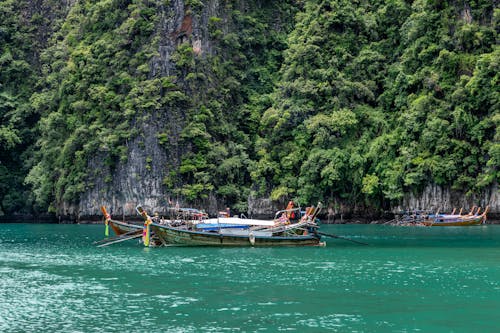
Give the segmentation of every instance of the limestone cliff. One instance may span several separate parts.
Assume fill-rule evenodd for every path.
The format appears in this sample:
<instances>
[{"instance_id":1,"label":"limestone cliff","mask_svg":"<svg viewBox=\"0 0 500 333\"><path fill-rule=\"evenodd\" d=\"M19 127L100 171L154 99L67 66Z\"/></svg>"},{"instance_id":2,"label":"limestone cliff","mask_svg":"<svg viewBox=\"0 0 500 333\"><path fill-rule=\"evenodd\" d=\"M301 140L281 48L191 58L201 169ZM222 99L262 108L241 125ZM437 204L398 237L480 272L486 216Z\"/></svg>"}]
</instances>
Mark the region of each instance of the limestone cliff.
<instances>
[{"instance_id":1,"label":"limestone cliff","mask_svg":"<svg viewBox=\"0 0 500 333\"><path fill-rule=\"evenodd\" d=\"M490 206L490 217L499 215L498 168L500 164L497 23L492 1L458 2L399 1L355 2L340 0L319 1L209 0L130 0L84 1L6 1L0 12L0 214L51 212L71 220L99 217L102 204L115 216L136 216L135 207L140 204L158 213L177 203L204 209L213 214L226 207L251 216L267 216L293 198L303 206L323 201L328 216L373 216L408 209L448 210L475 205Z\"/></svg>"},{"instance_id":2,"label":"limestone cliff","mask_svg":"<svg viewBox=\"0 0 500 333\"><path fill-rule=\"evenodd\" d=\"M103 174L96 174L95 178L89 180L93 185L80 196L78 206L63 207L61 212L76 216L91 216L100 214L98 208L102 204L108 206L113 214L122 215L135 215L135 208L139 203L152 211L162 212L167 207L180 200L182 206L184 198L175 194L165 186L164 180L172 172L178 171L183 155L190 151L190 145L182 142L180 138L187 121L186 110L177 106L165 106L148 115L145 121L137 120L135 126L139 131L139 135L126 142L127 158L119 161L110 169L103 164L104 157L102 152L90 160L88 167L94 170L108 170ZM240 1L233 7L229 7L217 0L204 1L202 6L193 8L180 0L174 0L161 7L160 19L155 29L155 35L158 39L157 54L149 61L150 77L175 77L177 83L188 97L199 98L186 81L185 73L180 70L172 58L180 44L189 44L196 58L209 58L218 52L214 46L215 41L209 30L212 18L222 19L223 34L230 34L234 28L230 11L237 10L245 11L250 6L262 5L257 2ZM399 203L391 207L390 211L409 209L439 209L444 212L456 207L469 207L473 205L490 206L491 215L496 216L500 210L500 203L497 184L480 194L466 197L465 193L434 185L430 185L419 193L407 192ZM248 195L248 214L254 216L264 216L279 208L282 203L253 195ZM338 207L330 203L329 212L338 215L366 215L369 207L344 202ZM212 193L203 199L194 201L195 205L213 214L227 205L223 198ZM158 133L168 133L168 149L159 142ZM208 69L204 73L208 76L212 75ZM207 85L201 85L198 89L205 89Z\"/></svg>"},{"instance_id":3,"label":"limestone cliff","mask_svg":"<svg viewBox=\"0 0 500 333\"><path fill-rule=\"evenodd\" d=\"M90 180L94 186L82 194L78 207L69 207L63 210L74 216L92 216L99 215L99 206L103 205L108 206L112 214L125 215L136 215L135 207L140 204L152 211L162 212L175 199L172 194L168 192L163 184L163 179L173 170L179 168L182 151L179 142L179 138L185 119L184 110L177 107L165 107L148 116L146 121L136 121L140 134L127 143L127 158L120 162L111 170L102 164L103 156L97 156L89 162L89 169L108 169L108 183L102 174ZM195 14L182 0L174 0L161 7L160 19L155 33L159 39L158 47L158 55L152 58L150 62L150 77L166 77L177 75L172 57L177 46L182 43L190 43L194 51L201 56L205 56L211 53L211 44L208 35L208 17L224 15L219 6L219 1L206 1L201 11ZM165 150L159 143L158 133L169 133L168 138L169 149ZM177 81L183 81L181 76Z\"/></svg>"}]
</instances>

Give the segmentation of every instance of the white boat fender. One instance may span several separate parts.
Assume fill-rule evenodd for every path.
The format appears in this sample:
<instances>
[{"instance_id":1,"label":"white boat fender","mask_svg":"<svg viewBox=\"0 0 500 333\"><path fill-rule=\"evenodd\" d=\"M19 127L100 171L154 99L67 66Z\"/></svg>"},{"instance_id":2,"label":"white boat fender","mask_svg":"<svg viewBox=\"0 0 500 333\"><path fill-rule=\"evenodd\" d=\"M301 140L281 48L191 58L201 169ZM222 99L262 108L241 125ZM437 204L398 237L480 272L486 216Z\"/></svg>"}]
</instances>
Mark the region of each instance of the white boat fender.
<instances>
[{"instance_id":1,"label":"white boat fender","mask_svg":"<svg viewBox=\"0 0 500 333\"><path fill-rule=\"evenodd\" d=\"M249 236L249 240L252 246L255 244L255 237L252 231L251 233L250 231Z\"/></svg>"}]
</instances>

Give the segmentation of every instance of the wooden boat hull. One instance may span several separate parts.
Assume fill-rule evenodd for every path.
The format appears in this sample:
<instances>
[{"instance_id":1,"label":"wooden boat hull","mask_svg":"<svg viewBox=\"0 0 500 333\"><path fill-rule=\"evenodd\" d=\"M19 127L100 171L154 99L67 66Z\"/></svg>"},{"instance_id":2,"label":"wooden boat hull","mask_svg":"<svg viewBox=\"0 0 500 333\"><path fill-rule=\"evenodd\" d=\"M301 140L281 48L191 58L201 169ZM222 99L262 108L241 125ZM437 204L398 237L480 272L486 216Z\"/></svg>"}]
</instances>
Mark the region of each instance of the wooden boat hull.
<instances>
[{"instance_id":1,"label":"wooden boat hull","mask_svg":"<svg viewBox=\"0 0 500 333\"><path fill-rule=\"evenodd\" d=\"M129 234L134 232L135 231L138 233L142 233L142 232L143 227L142 226L124 222L112 220L108 222L111 227L116 235L119 236L125 234Z\"/></svg>"},{"instance_id":2,"label":"wooden boat hull","mask_svg":"<svg viewBox=\"0 0 500 333\"><path fill-rule=\"evenodd\" d=\"M191 246L280 246L314 246L320 244L320 237L312 234L308 235L286 236L267 236L239 235L221 234L214 232L203 232L186 230L160 225L153 223L151 226L152 230L164 243Z\"/></svg>"},{"instance_id":3,"label":"wooden boat hull","mask_svg":"<svg viewBox=\"0 0 500 333\"><path fill-rule=\"evenodd\" d=\"M483 216L475 216L473 217L456 218L444 219L429 220L422 222L427 226L467 226L480 225L484 223L484 221Z\"/></svg>"}]
</instances>

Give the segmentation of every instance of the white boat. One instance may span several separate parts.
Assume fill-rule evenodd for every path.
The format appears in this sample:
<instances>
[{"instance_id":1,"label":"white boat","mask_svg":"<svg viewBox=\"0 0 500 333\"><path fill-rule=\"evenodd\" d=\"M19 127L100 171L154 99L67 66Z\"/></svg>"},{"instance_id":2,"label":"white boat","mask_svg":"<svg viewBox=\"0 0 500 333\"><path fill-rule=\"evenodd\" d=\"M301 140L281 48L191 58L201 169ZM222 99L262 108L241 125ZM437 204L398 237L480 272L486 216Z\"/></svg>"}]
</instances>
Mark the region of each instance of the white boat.
<instances>
[{"instance_id":1,"label":"white boat","mask_svg":"<svg viewBox=\"0 0 500 333\"><path fill-rule=\"evenodd\" d=\"M262 226L274 226L276 221L272 220L265 220L249 219L237 217L224 217L222 218L215 218L205 219L200 222L202 222L206 224L227 224L236 225L257 226L255 225Z\"/></svg>"}]
</instances>

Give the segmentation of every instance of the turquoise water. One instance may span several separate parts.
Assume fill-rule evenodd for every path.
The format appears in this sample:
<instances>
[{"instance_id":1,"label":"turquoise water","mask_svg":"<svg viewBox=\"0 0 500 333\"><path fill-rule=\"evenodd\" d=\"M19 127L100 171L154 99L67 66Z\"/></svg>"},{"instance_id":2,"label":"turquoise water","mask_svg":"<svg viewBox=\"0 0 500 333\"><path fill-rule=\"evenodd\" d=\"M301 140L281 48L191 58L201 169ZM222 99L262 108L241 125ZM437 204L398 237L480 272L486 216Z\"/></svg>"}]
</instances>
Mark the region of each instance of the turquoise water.
<instances>
[{"instance_id":1,"label":"turquoise water","mask_svg":"<svg viewBox=\"0 0 500 333\"><path fill-rule=\"evenodd\" d=\"M143 248L135 241L98 249L91 243L103 237L103 225L50 225L0 224L0 332L276 332L285 331L310 332L500 332L500 226L429 228L394 227L371 225L346 225L322 226L322 232L333 233L369 243L367 247L340 240L327 239L327 247L299 248Z\"/></svg>"}]
</instances>

